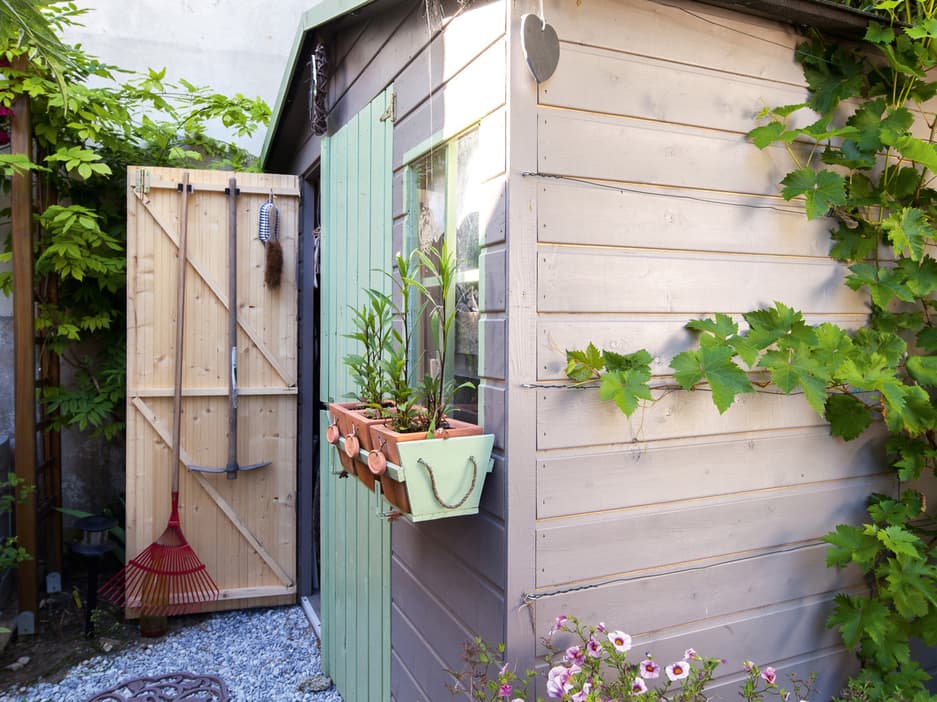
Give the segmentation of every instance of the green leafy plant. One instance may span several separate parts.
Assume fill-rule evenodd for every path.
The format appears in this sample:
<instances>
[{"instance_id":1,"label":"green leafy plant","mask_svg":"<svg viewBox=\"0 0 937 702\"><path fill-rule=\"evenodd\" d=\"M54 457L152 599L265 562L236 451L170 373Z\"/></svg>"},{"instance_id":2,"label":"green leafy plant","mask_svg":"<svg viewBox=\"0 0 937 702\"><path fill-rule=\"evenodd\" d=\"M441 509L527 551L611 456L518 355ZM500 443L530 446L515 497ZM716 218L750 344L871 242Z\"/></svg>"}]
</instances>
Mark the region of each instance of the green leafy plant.
<instances>
[{"instance_id":1,"label":"green leafy plant","mask_svg":"<svg viewBox=\"0 0 937 702\"><path fill-rule=\"evenodd\" d=\"M435 281L436 295L432 294L428 287L416 281L412 283L423 293L426 304L420 315L427 315L432 337L433 352L428 364L429 370L418 383L418 394L426 411L427 430L431 433L445 426L446 417L456 392L465 387L473 387L471 383L456 384L447 377L447 362L449 347L453 339L456 311L452 301L456 282L457 262L444 237L438 249L416 250L425 277Z\"/></svg>"},{"instance_id":2,"label":"green leafy plant","mask_svg":"<svg viewBox=\"0 0 937 702\"><path fill-rule=\"evenodd\" d=\"M36 150L34 160L0 151L0 189L8 190L13 172L31 171L36 182L39 230L35 248L37 303L36 327L47 346L71 367L68 385L41 388L41 399L53 413L56 429L72 424L113 439L122 431L125 393L125 318L126 166L131 165L249 169L254 161L247 151L207 136L208 122L219 121L237 136L248 135L269 120L269 109L262 100L225 96L183 80L168 82L165 69L136 74L102 63L76 46L64 45L58 37L66 26L74 24L84 11L70 2L32 3L10 0L0 4L4 19L0 26L0 136L8 135L3 126L19 96L29 97ZM12 275L0 272L0 291L11 294ZM0 261L10 261L8 237ZM20 58L28 59L25 70L12 66ZM9 225L0 219L0 231Z\"/></svg>"},{"instance_id":3,"label":"green leafy plant","mask_svg":"<svg viewBox=\"0 0 937 702\"><path fill-rule=\"evenodd\" d=\"M389 398L393 406L393 420L395 428L399 431L411 431L420 425L423 414L417 404L418 398L417 391L411 384L411 375L410 362L414 330L414 320L420 318L427 303L417 301L414 293L420 290L415 279L411 259L399 253L396 257L397 269L397 276L390 276L398 290L401 301L399 307L395 306L393 315L396 323L391 332L392 339L384 365L387 381Z\"/></svg>"},{"instance_id":4,"label":"green leafy plant","mask_svg":"<svg viewBox=\"0 0 937 702\"><path fill-rule=\"evenodd\" d=\"M357 389L351 396L376 413L380 413L384 404L384 398L388 388L385 363L392 332L393 308L391 299L385 294L369 288L366 292L369 301L359 309L352 308L352 320L356 330L345 337L358 341L363 350L361 354L349 354L344 357L344 364L348 367Z\"/></svg>"},{"instance_id":5,"label":"green leafy plant","mask_svg":"<svg viewBox=\"0 0 937 702\"><path fill-rule=\"evenodd\" d=\"M23 480L19 479L15 473L9 472L4 480L0 480L0 514L7 514L13 511L15 505L25 503L34 491L34 487L25 485ZM7 537L0 542L0 570L16 567L19 563L32 558L18 543L16 537Z\"/></svg>"},{"instance_id":6,"label":"green leafy plant","mask_svg":"<svg viewBox=\"0 0 937 702\"><path fill-rule=\"evenodd\" d=\"M502 643L496 647L492 647L479 637L475 637L472 641L465 643L463 655L464 666L460 671L445 670L454 681L446 686L453 696L462 696L478 702L500 702L509 698L514 702L518 700L526 700L529 686L536 674L534 670L527 670L523 676L518 676L514 666L504 660L505 647Z\"/></svg>"},{"instance_id":7,"label":"green leafy plant","mask_svg":"<svg viewBox=\"0 0 937 702\"><path fill-rule=\"evenodd\" d=\"M709 390L719 411L724 412L743 394L762 391L800 393L829 424L833 435L851 441L877 422L888 429L887 455L899 481L908 483L937 468L937 263L930 249L937 241L937 143L937 121L923 106L937 94L937 8L932 2L885 0L873 6L888 22L870 23L863 48L856 48L815 38L800 45L796 52L810 90L806 103L765 108L749 137L756 147L784 146L794 168L780 183L783 198L803 201L808 220L826 216L836 220L830 256L849 267L845 285L868 296L870 312L866 324L855 331L829 324L808 325L800 312L780 303L735 318L720 314L687 324L700 335L698 346L671 359L675 386L688 391ZM867 577L868 593L838 595L830 622L861 661L862 673L843 699L908 700L931 699L923 684L930 678L910 656L911 639L937 645L937 555L934 524L920 492L908 489L900 497L873 495L868 504L869 521L862 525L842 525L826 536L829 566L857 565ZM632 354L628 363L593 347L567 353L569 377L579 383L599 380L603 394L630 416L651 394L649 357ZM813 114L806 127L794 126L794 115Z\"/></svg>"}]
</instances>

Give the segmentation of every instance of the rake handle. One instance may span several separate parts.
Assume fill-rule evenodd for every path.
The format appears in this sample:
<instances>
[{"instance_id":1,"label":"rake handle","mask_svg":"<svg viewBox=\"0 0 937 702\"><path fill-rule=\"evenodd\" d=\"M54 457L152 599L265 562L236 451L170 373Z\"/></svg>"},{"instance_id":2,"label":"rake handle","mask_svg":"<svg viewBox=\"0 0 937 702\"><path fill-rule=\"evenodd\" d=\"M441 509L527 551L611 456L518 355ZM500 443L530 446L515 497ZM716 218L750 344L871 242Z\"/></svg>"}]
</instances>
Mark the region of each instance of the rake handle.
<instances>
[{"instance_id":1,"label":"rake handle","mask_svg":"<svg viewBox=\"0 0 937 702\"><path fill-rule=\"evenodd\" d=\"M181 439L182 368L184 335L185 297L187 261L188 199L190 189L189 172L184 172L182 178L179 217L179 243L178 247L176 317L174 356L174 376L172 428L172 475L171 490L173 497L173 513L178 521L177 507L179 490Z\"/></svg>"}]
</instances>

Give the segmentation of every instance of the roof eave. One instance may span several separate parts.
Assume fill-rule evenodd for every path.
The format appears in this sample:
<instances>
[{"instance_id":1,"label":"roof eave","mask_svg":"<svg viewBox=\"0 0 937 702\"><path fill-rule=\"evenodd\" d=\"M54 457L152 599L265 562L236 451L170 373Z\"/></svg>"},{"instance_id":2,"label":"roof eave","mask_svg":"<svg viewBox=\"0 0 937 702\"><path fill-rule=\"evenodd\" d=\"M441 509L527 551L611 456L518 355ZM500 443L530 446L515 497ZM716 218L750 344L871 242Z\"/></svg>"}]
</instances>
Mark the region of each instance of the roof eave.
<instances>
[{"instance_id":1,"label":"roof eave","mask_svg":"<svg viewBox=\"0 0 937 702\"><path fill-rule=\"evenodd\" d=\"M276 99L260 156L260 163L262 168L266 167L273 140L282 119L288 92L298 67L299 54L307 33L320 26L369 4L375 0L320 0L315 6L304 12L300 20Z\"/></svg>"}]
</instances>

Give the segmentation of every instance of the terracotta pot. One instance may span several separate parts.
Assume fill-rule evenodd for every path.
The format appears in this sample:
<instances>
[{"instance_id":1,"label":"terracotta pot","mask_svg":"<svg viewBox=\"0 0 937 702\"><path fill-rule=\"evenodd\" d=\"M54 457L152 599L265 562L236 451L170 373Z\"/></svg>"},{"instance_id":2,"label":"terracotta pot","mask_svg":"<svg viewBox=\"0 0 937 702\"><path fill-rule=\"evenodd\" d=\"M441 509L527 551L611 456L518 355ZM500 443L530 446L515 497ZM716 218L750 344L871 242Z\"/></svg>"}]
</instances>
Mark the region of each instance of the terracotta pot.
<instances>
[{"instance_id":1,"label":"terracotta pot","mask_svg":"<svg viewBox=\"0 0 937 702\"><path fill-rule=\"evenodd\" d=\"M345 438L345 449L336 442L339 458L344 471L355 476L370 490L374 489L375 478L365 463L358 459L357 448L370 451L372 447L370 427L387 423L387 418L369 418L366 413L367 408L358 402L347 402L343 403L329 403L329 410L340 436ZM332 439L335 432L329 431L327 438Z\"/></svg>"},{"instance_id":2,"label":"terracotta pot","mask_svg":"<svg viewBox=\"0 0 937 702\"><path fill-rule=\"evenodd\" d=\"M416 432L402 433L394 431L388 422L372 424L369 428L371 446L382 453L388 462L400 465L398 443L428 440L427 432ZM382 491L387 500L401 511L408 514L412 512L406 485L393 479L386 472L379 475ZM448 438L480 435L484 432L481 426L453 419L448 419L449 427L435 431L432 439L443 441ZM375 465L379 465L380 461L374 461Z\"/></svg>"}]
</instances>

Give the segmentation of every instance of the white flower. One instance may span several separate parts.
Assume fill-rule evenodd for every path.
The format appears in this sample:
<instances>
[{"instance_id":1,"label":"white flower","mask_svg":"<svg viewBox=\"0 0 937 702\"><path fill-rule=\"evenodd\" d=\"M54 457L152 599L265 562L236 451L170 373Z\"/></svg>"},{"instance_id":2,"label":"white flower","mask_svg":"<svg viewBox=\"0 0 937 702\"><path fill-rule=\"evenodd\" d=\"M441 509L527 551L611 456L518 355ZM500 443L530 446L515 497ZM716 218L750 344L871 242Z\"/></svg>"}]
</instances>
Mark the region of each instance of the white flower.
<instances>
[{"instance_id":1,"label":"white flower","mask_svg":"<svg viewBox=\"0 0 937 702\"><path fill-rule=\"evenodd\" d=\"M632 637L626 633L616 630L608 634L608 638L618 652L626 652L630 650L632 646Z\"/></svg>"},{"instance_id":2,"label":"white flower","mask_svg":"<svg viewBox=\"0 0 937 702\"><path fill-rule=\"evenodd\" d=\"M670 681L672 682L677 680L686 678L690 672L690 667L686 661L679 661L669 665L664 669Z\"/></svg>"}]
</instances>

